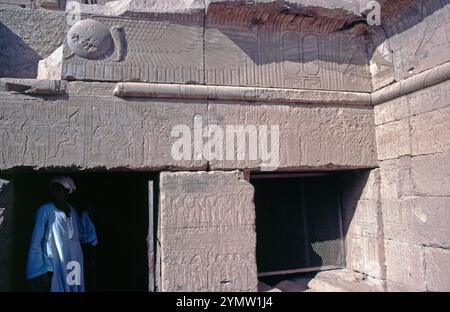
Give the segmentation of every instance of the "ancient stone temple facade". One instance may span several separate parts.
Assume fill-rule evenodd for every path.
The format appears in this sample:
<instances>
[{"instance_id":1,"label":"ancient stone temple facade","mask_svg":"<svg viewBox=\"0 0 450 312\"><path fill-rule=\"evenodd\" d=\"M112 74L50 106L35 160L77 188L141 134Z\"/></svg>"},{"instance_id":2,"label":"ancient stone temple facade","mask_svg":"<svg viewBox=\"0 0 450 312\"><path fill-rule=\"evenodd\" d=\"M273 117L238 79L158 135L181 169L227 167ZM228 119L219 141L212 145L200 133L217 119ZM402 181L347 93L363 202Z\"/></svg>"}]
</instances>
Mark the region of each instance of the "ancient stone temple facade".
<instances>
[{"instance_id":1,"label":"ancient stone temple facade","mask_svg":"<svg viewBox=\"0 0 450 312\"><path fill-rule=\"evenodd\" d=\"M17 290L24 273L14 263L22 263L28 237L21 238L36 207L26 208L31 180L41 185L49 174L62 173L82 178L89 175L138 174L149 174L147 198L148 231L141 237L146 243L146 279L149 291L258 291L265 276L322 271L308 283L311 290L450 291L450 33L450 0L315 1L311 0L281 1L184 0L0 1L0 290ZM291 229L287 237L304 237L298 240L274 242L288 251L303 246L295 255L274 254L266 242L283 235L283 228ZM301 193L302 216L293 219L285 203ZM269 233L265 215L280 223L279 232ZM316 252L321 258L316 266L313 258L300 264L297 260ZM291 198L284 193L294 183L299 183ZM132 206L120 208L120 216L131 214ZM339 192L333 192L335 179Z\"/></svg>"}]
</instances>

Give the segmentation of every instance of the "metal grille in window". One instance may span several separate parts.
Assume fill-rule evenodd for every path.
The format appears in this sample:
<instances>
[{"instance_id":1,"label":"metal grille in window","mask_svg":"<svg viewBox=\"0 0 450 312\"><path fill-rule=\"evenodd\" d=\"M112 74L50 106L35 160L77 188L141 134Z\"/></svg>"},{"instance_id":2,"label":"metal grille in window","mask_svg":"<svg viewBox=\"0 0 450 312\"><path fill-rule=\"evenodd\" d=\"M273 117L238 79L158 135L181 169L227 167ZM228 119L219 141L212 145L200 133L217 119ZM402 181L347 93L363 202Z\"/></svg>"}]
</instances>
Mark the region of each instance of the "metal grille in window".
<instances>
[{"instance_id":1,"label":"metal grille in window","mask_svg":"<svg viewBox=\"0 0 450 312\"><path fill-rule=\"evenodd\" d=\"M321 177L258 179L252 180L255 187L256 223L257 227L257 253L258 269L260 276L312 271L342 267L345 265L344 245L342 227L340 200L336 179L332 176L321 176Z\"/></svg>"}]
</instances>

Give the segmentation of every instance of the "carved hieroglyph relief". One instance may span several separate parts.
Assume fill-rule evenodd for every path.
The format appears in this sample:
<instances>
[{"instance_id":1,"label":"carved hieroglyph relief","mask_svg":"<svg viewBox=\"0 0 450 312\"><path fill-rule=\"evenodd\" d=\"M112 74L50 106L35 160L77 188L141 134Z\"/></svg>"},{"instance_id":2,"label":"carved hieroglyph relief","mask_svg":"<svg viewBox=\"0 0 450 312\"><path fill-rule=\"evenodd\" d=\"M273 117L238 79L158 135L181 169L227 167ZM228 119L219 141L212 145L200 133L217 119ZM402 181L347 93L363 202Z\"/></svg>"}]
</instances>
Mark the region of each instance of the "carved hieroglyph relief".
<instances>
[{"instance_id":1,"label":"carved hieroglyph relief","mask_svg":"<svg viewBox=\"0 0 450 312\"><path fill-rule=\"evenodd\" d=\"M173 173L165 172L161 173L160 188L161 194L160 203L159 240L161 244L158 253L161 263L159 284L162 291L256 291L257 285L255 215L253 200L253 188L250 183L244 180L242 172L217 172Z\"/></svg>"},{"instance_id":2,"label":"carved hieroglyph relief","mask_svg":"<svg viewBox=\"0 0 450 312\"><path fill-rule=\"evenodd\" d=\"M399 81L407 77L421 72L443 63L450 59L450 25L449 21L450 15L450 1L446 0L429 0L427 1L396 1L389 4L383 13L384 15L382 28L377 31L383 33L386 37L385 41L381 42L375 38L373 41L377 42L380 46L374 51L372 63L378 64L376 70L373 74L376 80L380 70L385 72L386 57L392 59L393 72L383 78L385 81L381 86L388 84L394 79ZM389 57L387 51L391 54Z\"/></svg>"},{"instance_id":3,"label":"carved hieroglyph relief","mask_svg":"<svg viewBox=\"0 0 450 312\"><path fill-rule=\"evenodd\" d=\"M152 168L175 167L203 168L207 161L175 161L171 156L171 145L175 139L171 137L171 129L178 124L192 125L195 114L206 115L206 105L190 103L172 102L164 103L152 101L140 102L97 96L71 96L69 101L65 96L56 96L40 98L2 93L2 105L0 105L0 170L21 166L44 167L70 167L91 168L95 167L112 168Z\"/></svg>"},{"instance_id":4,"label":"carved hieroglyph relief","mask_svg":"<svg viewBox=\"0 0 450 312\"><path fill-rule=\"evenodd\" d=\"M73 43L73 35L69 30L68 39L65 44L62 72L63 79L75 79L109 81L175 82L184 83L192 82L203 83L203 15L196 14L175 16L170 14L146 14L142 19L93 16L90 20L95 20L104 37L104 47L109 45L109 35L114 43L109 55L102 47L102 53L96 52L84 52L78 48L74 50ZM85 37L90 36L85 31L76 33ZM110 29L110 34L104 32Z\"/></svg>"},{"instance_id":5,"label":"carved hieroglyph relief","mask_svg":"<svg viewBox=\"0 0 450 312\"><path fill-rule=\"evenodd\" d=\"M256 86L357 91L371 91L371 82L364 38L359 31L359 26L347 29L344 22L339 23L331 18L280 13L278 9L266 10L262 7L238 6L223 4L210 5L207 16L205 34L205 48L206 80L207 84Z\"/></svg>"},{"instance_id":6,"label":"carved hieroglyph relief","mask_svg":"<svg viewBox=\"0 0 450 312\"><path fill-rule=\"evenodd\" d=\"M328 105L283 103L283 96L297 98L297 95L278 90L279 94L267 92L228 87L223 90L218 87L211 90L205 86L185 89L174 84L166 88L156 88L155 92L162 96L166 93L169 98L121 98L112 96L115 84L101 83L71 82L56 87L54 81L16 80L9 79L7 87L22 92L30 90L49 93L64 91L65 94L46 96L34 96L1 92L0 119L0 169L7 169L19 166L43 167L62 166L85 168L135 168L146 169L179 168L191 170L207 167L209 159L175 160L171 151L174 144L180 138L176 135L172 136L172 130L179 125L184 125L193 131L195 115L203 118L203 129L215 124L225 131L228 125L247 127L267 126L269 130L279 124L280 136L280 168L293 170L306 167L325 168L347 166L364 168L376 166L372 107L367 105L354 107L355 101L347 105L333 101L333 95L312 94L303 98L315 101L323 100ZM259 162L252 161L246 150L244 160L238 162L235 154L233 158L209 162L213 169L259 168ZM275 103L261 102L254 103L233 101L233 96L248 96L250 101L272 95ZM191 90L192 99L184 93L179 94L174 91ZM232 144L236 145L241 136L236 135ZM231 97L230 101L216 99L222 95L226 98ZM150 92L149 85L137 84L143 87ZM205 142L212 138L203 137Z\"/></svg>"}]
</instances>

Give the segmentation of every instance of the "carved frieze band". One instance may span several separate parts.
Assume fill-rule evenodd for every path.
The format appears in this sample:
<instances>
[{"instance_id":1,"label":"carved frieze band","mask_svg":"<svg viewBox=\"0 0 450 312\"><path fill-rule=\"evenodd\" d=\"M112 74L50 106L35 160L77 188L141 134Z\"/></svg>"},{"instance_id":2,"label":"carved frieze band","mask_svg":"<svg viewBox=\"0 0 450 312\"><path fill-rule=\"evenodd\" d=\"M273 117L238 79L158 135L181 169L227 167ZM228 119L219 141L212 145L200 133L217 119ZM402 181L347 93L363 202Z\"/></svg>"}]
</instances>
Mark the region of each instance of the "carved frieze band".
<instances>
[{"instance_id":1,"label":"carved frieze band","mask_svg":"<svg viewBox=\"0 0 450 312\"><path fill-rule=\"evenodd\" d=\"M272 88L252 87L216 86L202 85L161 84L147 83L139 83L126 82L117 84L114 91L114 96L127 97L162 98L215 100L223 100L261 102L311 104L355 105L364 106L371 106L370 93L311 90Z\"/></svg>"},{"instance_id":2,"label":"carved frieze band","mask_svg":"<svg viewBox=\"0 0 450 312\"><path fill-rule=\"evenodd\" d=\"M450 79L450 62L447 62L432 69L428 70L395 83L372 93L372 104L377 105L408 94L427 88L445 81Z\"/></svg>"},{"instance_id":3,"label":"carved frieze band","mask_svg":"<svg viewBox=\"0 0 450 312\"><path fill-rule=\"evenodd\" d=\"M122 97L172 98L176 98L218 100L238 100L247 101L293 103L306 104L326 104L357 105L364 106L377 105L391 100L435 85L450 79L450 61L434 68L412 76L371 93L313 90L272 88L194 85L163 84L143 83L118 83L114 91L114 95Z\"/></svg>"}]
</instances>

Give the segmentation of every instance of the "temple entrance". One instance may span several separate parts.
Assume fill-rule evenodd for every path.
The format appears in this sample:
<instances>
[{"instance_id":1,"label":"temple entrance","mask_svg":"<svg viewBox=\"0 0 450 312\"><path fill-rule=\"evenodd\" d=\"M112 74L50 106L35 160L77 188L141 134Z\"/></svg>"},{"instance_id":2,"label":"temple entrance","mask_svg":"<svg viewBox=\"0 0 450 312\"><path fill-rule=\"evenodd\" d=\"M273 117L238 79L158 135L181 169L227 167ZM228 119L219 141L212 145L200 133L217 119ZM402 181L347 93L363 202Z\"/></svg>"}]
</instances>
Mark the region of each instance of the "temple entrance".
<instances>
[{"instance_id":1,"label":"temple entrance","mask_svg":"<svg viewBox=\"0 0 450 312\"><path fill-rule=\"evenodd\" d=\"M304 174L261 174L251 176L251 182L255 188L256 223L257 241L257 265L259 278L265 280L284 275L318 271L330 269L341 268L345 266L345 253L344 248L340 193L338 187L337 174L331 173L306 173Z\"/></svg>"},{"instance_id":2,"label":"temple entrance","mask_svg":"<svg viewBox=\"0 0 450 312\"><path fill-rule=\"evenodd\" d=\"M124 173L90 172L88 173L63 173L74 179L78 190L69 197L69 201L79 212L87 210L96 228L99 244L95 247L83 246L85 270L86 291L154 291L154 232L153 221L155 216L154 203L157 199L152 195L156 193L153 188L156 184L157 175L145 173ZM14 247L12 251L12 290L27 291L27 285L25 278L27 255L36 212L41 205L49 201L49 184L50 180L61 173L52 173L33 172L29 173L20 173L7 177L14 183L14 227L13 231Z\"/></svg>"}]
</instances>

